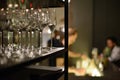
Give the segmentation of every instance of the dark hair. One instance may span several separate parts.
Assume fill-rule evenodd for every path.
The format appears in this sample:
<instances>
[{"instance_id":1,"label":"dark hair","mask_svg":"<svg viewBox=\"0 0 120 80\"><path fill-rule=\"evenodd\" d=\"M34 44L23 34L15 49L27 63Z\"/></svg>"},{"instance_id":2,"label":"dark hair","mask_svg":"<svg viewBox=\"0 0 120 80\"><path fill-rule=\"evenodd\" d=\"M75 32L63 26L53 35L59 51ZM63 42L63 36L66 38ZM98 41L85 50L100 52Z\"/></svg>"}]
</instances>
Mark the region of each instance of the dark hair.
<instances>
[{"instance_id":1,"label":"dark hair","mask_svg":"<svg viewBox=\"0 0 120 80\"><path fill-rule=\"evenodd\" d=\"M116 37L112 36L108 37L107 37L106 41L109 40L110 40L117 45L118 45L118 39Z\"/></svg>"},{"instance_id":2,"label":"dark hair","mask_svg":"<svg viewBox=\"0 0 120 80\"><path fill-rule=\"evenodd\" d=\"M72 29L72 31L67 34L69 35L73 35L77 33L77 30L75 28L71 27L67 28L70 29Z\"/></svg>"}]
</instances>

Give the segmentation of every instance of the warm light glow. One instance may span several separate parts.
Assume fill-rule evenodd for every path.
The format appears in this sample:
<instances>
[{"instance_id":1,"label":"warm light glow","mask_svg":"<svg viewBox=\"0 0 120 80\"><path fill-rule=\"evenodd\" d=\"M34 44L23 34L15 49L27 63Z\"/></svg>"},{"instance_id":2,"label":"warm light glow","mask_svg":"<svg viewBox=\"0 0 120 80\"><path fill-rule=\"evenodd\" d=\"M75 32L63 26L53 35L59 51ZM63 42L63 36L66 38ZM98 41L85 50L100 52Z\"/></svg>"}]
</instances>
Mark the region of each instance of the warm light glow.
<instances>
[{"instance_id":1,"label":"warm light glow","mask_svg":"<svg viewBox=\"0 0 120 80\"><path fill-rule=\"evenodd\" d=\"M4 8L2 8L1 11L4 11Z\"/></svg>"},{"instance_id":2,"label":"warm light glow","mask_svg":"<svg viewBox=\"0 0 120 80\"><path fill-rule=\"evenodd\" d=\"M33 34L34 34L33 30L32 33Z\"/></svg>"},{"instance_id":3,"label":"warm light glow","mask_svg":"<svg viewBox=\"0 0 120 80\"><path fill-rule=\"evenodd\" d=\"M96 69L95 68L92 72L92 76L95 77L95 76L98 77L102 76L98 70Z\"/></svg>"},{"instance_id":4,"label":"warm light glow","mask_svg":"<svg viewBox=\"0 0 120 80\"><path fill-rule=\"evenodd\" d=\"M28 10L30 9L26 9L26 12L30 11Z\"/></svg>"},{"instance_id":5,"label":"warm light glow","mask_svg":"<svg viewBox=\"0 0 120 80\"><path fill-rule=\"evenodd\" d=\"M46 14L42 13L42 17L43 16Z\"/></svg>"},{"instance_id":6,"label":"warm light glow","mask_svg":"<svg viewBox=\"0 0 120 80\"><path fill-rule=\"evenodd\" d=\"M21 32L18 33L21 34Z\"/></svg>"},{"instance_id":7,"label":"warm light glow","mask_svg":"<svg viewBox=\"0 0 120 80\"><path fill-rule=\"evenodd\" d=\"M14 13L15 11L16 10L11 11Z\"/></svg>"},{"instance_id":8,"label":"warm light glow","mask_svg":"<svg viewBox=\"0 0 120 80\"><path fill-rule=\"evenodd\" d=\"M83 60L82 63L82 68L88 69L87 68L89 64L89 62L87 60Z\"/></svg>"},{"instance_id":9,"label":"warm light glow","mask_svg":"<svg viewBox=\"0 0 120 80\"><path fill-rule=\"evenodd\" d=\"M8 10L9 10L9 8L5 9Z\"/></svg>"},{"instance_id":10,"label":"warm light glow","mask_svg":"<svg viewBox=\"0 0 120 80\"><path fill-rule=\"evenodd\" d=\"M81 66L81 61L79 60L77 61L76 62L76 68L78 68L78 70Z\"/></svg>"},{"instance_id":11,"label":"warm light glow","mask_svg":"<svg viewBox=\"0 0 120 80\"><path fill-rule=\"evenodd\" d=\"M66 70L64 69L63 67L62 71Z\"/></svg>"},{"instance_id":12,"label":"warm light glow","mask_svg":"<svg viewBox=\"0 0 120 80\"><path fill-rule=\"evenodd\" d=\"M41 9L38 9L39 12L41 12Z\"/></svg>"},{"instance_id":13,"label":"warm light glow","mask_svg":"<svg viewBox=\"0 0 120 80\"><path fill-rule=\"evenodd\" d=\"M18 6L18 4L15 4L14 7L17 8Z\"/></svg>"},{"instance_id":14,"label":"warm light glow","mask_svg":"<svg viewBox=\"0 0 120 80\"><path fill-rule=\"evenodd\" d=\"M31 8L31 10L34 10L34 8Z\"/></svg>"},{"instance_id":15,"label":"warm light glow","mask_svg":"<svg viewBox=\"0 0 120 80\"><path fill-rule=\"evenodd\" d=\"M103 70L103 64L101 63L99 63L99 68L102 72Z\"/></svg>"},{"instance_id":16,"label":"warm light glow","mask_svg":"<svg viewBox=\"0 0 120 80\"><path fill-rule=\"evenodd\" d=\"M63 26L62 31L63 32L65 32L65 28Z\"/></svg>"},{"instance_id":17,"label":"warm light glow","mask_svg":"<svg viewBox=\"0 0 120 80\"><path fill-rule=\"evenodd\" d=\"M9 4L8 7L11 8L14 6L11 4Z\"/></svg>"},{"instance_id":18,"label":"warm light glow","mask_svg":"<svg viewBox=\"0 0 120 80\"><path fill-rule=\"evenodd\" d=\"M37 12L34 12L34 14L37 14Z\"/></svg>"},{"instance_id":19,"label":"warm light glow","mask_svg":"<svg viewBox=\"0 0 120 80\"><path fill-rule=\"evenodd\" d=\"M50 35L51 31L49 28L47 31Z\"/></svg>"}]
</instances>

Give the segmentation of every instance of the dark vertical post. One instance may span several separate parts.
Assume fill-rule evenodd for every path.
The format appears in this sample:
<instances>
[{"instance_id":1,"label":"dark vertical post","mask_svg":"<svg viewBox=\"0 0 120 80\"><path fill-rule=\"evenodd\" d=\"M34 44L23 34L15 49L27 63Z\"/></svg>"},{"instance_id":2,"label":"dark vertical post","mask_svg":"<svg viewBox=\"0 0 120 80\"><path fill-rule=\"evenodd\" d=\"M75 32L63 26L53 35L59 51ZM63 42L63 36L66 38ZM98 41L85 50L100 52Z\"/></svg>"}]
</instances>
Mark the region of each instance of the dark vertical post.
<instances>
[{"instance_id":1,"label":"dark vertical post","mask_svg":"<svg viewBox=\"0 0 120 80\"><path fill-rule=\"evenodd\" d=\"M68 4L68 0L65 0L65 49L68 49ZM65 62L64 61L65 68L65 73L64 80L68 80L68 50L67 50L65 54L65 60L64 58Z\"/></svg>"}]
</instances>

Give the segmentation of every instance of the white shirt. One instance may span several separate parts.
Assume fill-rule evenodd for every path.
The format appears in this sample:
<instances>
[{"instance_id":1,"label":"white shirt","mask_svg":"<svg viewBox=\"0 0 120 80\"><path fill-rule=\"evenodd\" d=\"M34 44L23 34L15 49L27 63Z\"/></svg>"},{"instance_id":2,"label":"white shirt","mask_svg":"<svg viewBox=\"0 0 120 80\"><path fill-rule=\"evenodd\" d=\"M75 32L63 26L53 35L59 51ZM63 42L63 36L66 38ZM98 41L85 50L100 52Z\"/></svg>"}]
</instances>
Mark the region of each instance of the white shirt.
<instances>
[{"instance_id":1,"label":"white shirt","mask_svg":"<svg viewBox=\"0 0 120 80\"><path fill-rule=\"evenodd\" d=\"M116 46L115 46L111 52L111 56L108 58L110 62L111 61L116 61L120 59L120 47Z\"/></svg>"}]
</instances>

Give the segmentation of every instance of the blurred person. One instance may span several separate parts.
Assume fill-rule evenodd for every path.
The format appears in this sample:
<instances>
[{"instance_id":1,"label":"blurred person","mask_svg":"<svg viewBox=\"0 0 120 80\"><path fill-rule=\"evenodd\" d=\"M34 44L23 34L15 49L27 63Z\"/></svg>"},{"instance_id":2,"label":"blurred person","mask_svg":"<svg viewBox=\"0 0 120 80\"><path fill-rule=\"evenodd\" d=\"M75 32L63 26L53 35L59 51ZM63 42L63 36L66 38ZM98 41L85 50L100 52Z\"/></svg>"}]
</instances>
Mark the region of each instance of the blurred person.
<instances>
[{"instance_id":1,"label":"blurred person","mask_svg":"<svg viewBox=\"0 0 120 80\"><path fill-rule=\"evenodd\" d=\"M86 56L79 53L77 53L71 50L70 47L73 45L77 38L78 34L76 29L72 27L69 27L68 30L68 49L69 47L68 52L68 57L74 57L72 58L76 57L74 58L79 57L83 57Z\"/></svg>"},{"instance_id":2,"label":"blurred person","mask_svg":"<svg viewBox=\"0 0 120 80\"><path fill-rule=\"evenodd\" d=\"M63 45L60 38L61 37L60 33L61 32L56 30L55 29L54 34L52 37L52 46L54 47L63 47ZM48 42L48 47L50 47L51 45L51 39L49 39Z\"/></svg>"},{"instance_id":3,"label":"blurred person","mask_svg":"<svg viewBox=\"0 0 120 80\"><path fill-rule=\"evenodd\" d=\"M62 45L62 40L64 36L64 35L65 34L60 31L56 30L55 29L54 34L52 37L52 47L64 47L63 43ZM64 55L60 55L58 56L54 56L49 58L49 65L52 66L61 66L62 65L63 67L64 62L63 64L63 59ZM51 45L51 39L49 39L47 43L49 48Z\"/></svg>"},{"instance_id":4,"label":"blurred person","mask_svg":"<svg viewBox=\"0 0 120 80\"><path fill-rule=\"evenodd\" d=\"M107 47L105 47L109 49L108 50L107 56L109 61L112 62L118 66L120 66L119 62L120 64L120 47L118 45L118 39L116 37L110 36L112 37L108 37L106 40L106 43ZM106 55L106 54L105 53L105 55Z\"/></svg>"},{"instance_id":5,"label":"blurred person","mask_svg":"<svg viewBox=\"0 0 120 80\"><path fill-rule=\"evenodd\" d=\"M120 60L120 47L118 45L118 41L116 37L108 37L106 41L106 44L107 46L110 50L110 57L109 55L108 60L112 62L113 61L115 61Z\"/></svg>"},{"instance_id":6,"label":"blurred person","mask_svg":"<svg viewBox=\"0 0 120 80\"><path fill-rule=\"evenodd\" d=\"M87 55L79 53L77 53L72 50L71 51L71 47L75 42L78 36L77 30L75 28L71 27L69 27L68 30L68 72L71 73L72 73L80 75L85 75L85 70L86 72L85 68L78 68L80 69L76 68L77 62L78 61L84 60L88 59ZM80 65L79 64L79 66L80 66Z\"/></svg>"},{"instance_id":7,"label":"blurred person","mask_svg":"<svg viewBox=\"0 0 120 80\"><path fill-rule=\"evenodd\" d=\"M71 46L73 45L77 38L78 34L76 29L72 27L69 27L68 30L68 51L69 63L68 61L70 67L71 66L75 66L76 62L73 60L76 60L81 58L85 58L88 56L84 55L83 55L79 53L77 53L71 50L70 47ZM64 66L64 58L57 58L57 65L60 66ZM64 38L64 36L61 40L62 44L65 45L65 43L64 40L65 42Z\"/></svg>"}]
</instances>

